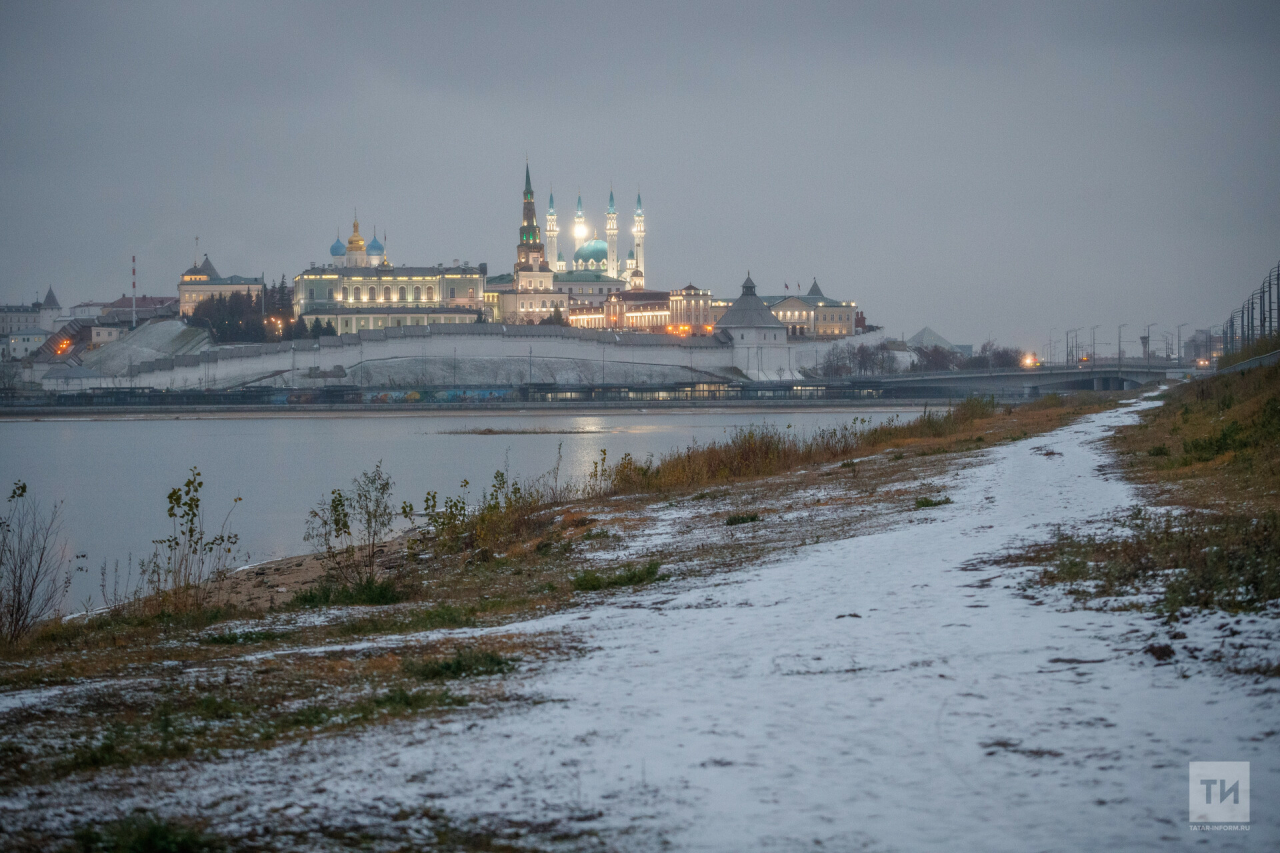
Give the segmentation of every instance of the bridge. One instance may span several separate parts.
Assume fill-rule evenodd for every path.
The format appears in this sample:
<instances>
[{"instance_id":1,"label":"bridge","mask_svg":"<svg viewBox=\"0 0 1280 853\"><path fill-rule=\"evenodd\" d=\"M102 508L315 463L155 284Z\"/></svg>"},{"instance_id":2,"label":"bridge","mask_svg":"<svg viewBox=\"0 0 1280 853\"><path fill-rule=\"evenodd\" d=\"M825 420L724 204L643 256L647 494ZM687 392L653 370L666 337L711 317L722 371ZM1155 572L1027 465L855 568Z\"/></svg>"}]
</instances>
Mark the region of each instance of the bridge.
<instances>
[{"instance_id":1,"label":"bridge","mask_svg":"<svg viewBox=\"0 0 1280 853\"><path fill-rule=\"evenodd\" d=\"M1006 397L1033 397L1054 392L1125 390L1137 388L1149 382L1184 376L1194 372L1190 367L1179 368L1166 362L1148 362L1126 359L1123 364L1111 363L1052 365L1030 368L995 369L981 371L955 371L924 373L906 373L854 379L852 384L881 392L883 397L960 397L972 395Z\"/></svg>"}]
</instances>

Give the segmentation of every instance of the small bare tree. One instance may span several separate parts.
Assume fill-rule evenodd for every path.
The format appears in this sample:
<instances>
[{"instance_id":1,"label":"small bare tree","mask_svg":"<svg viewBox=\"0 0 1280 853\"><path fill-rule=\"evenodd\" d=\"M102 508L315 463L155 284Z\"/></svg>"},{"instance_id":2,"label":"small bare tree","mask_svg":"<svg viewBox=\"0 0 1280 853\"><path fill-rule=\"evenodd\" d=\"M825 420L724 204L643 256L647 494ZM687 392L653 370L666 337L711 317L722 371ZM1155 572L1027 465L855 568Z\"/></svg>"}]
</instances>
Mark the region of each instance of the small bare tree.
<instances>
[{"instance_id":1,"label":"small bare tree","mask_svg":"<svg viewBox=\"0 0 1280 853\"><path fill-rule=\"evenodd\" d=\"M71 584L71 565L65 544L61 539L61 503L55 503L46 513L37 502L27 499L27 485L19 480L14 486L7 500L8 506L0 522L0 639L9 644L15 643L31 631L38 622L53 613L65 598Z\"/></svg>"},{"instance_id":2,"label":"small bare tree","mask_svg":"<svg viewBox=\"0 0 1280 853\"><path fill-rule=\"evenodd\" d=\"M376 548L391 532L395 515L391 500L393 482L382 470L380 460L372 472L365 472L353 480L352 491L332 490L329 500L322 500L309 512L304 540L313 546L335 582L345 585L358 585L377 580Z\"/></svg>"},{"instance_id":3,"label":"small bare tree","mask_svg":"<svg viewBox=\"0 0 1280 853\"><path fill-rule=\"evenodd\" d=\"M151 557L139 564L145 575L145 585L155 606L177 613L201 609L207 605L212 594L226 577L239 556L237 551L238 535L229 530L230 515L241 498L236 496L218 532L210 536L205 530L200 492L204 485L198 468L192 467L188 478L182 486L173 488L169 494L167 515L172 520L173 530L170 536L153 541L155 549Z\"/></svg>"}]
</instances>

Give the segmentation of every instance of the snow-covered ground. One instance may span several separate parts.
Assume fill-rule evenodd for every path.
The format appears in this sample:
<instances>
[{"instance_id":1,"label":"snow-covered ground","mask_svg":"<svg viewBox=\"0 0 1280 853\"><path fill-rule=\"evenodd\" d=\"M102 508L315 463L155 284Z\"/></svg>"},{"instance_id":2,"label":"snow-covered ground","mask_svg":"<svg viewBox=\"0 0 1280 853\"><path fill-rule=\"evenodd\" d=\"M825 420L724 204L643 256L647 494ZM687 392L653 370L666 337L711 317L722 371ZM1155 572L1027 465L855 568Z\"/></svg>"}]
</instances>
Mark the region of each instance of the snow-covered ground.
<instances>
[{"instance_id":1,"label":"snow-covered ground","mask_svg":"<svg viewBox=\"0 0 1280 853\"><path fill-rule=\"evenodd\" d=\"M1084 419L1057 432L987 451L987 463L938 480L955 503L915 513L883 532L808 547L767 566L675 582L525 624L527 631L565 631L592 650L517 678L511 688L538 699L492 713L465 711L446 721L415 720L197 766L141 770L125 785L69 784L34 809L144 806L177 814L200 814L233 836L264 826L296 833L325 825L399 841L425 831L411 816L426 809L553 847L634 850L1160 850L1204 844L1214 849L1273 850L1280 846L1280 720L1276 687L1179 659L1161 667L1141 650L1163 626L1140 614L1071 610L1054 594L1035 601L1018 593L1016 572L964 565L1021 537L1044 537L1053 523L1096 516L1136 502L1132 488L1098 470L1108 461L1096 439L1134 414L1121 410ZM1190 832L1187 823L1189 761L1251 761L1253 826L1249 832ZM300 846L324 845L319 834L293 837ZM21 795L0 808L24 809Z\"/></svg>"}]
</instances>

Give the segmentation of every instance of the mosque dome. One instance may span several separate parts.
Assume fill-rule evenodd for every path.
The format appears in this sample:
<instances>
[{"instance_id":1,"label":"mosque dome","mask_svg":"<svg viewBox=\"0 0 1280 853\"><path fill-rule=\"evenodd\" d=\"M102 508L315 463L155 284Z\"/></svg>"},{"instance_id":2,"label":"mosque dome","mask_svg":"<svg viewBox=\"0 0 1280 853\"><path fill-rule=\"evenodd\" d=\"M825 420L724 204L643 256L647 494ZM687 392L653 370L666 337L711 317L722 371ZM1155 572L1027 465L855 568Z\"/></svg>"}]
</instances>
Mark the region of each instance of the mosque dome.
<instances>
[{"instance_id":1,"label":"mosque dome","mask_svg":"<svg viewBox=\"0 0 1280 853\"><path fill-rule=\"evenodd\" d=\"M384 246L378 239L375 232L375 235L368 243L366 247L367 254L372 255L384 255Z\"/></svg>"},{"instance_id":2,"label":"mosque dome","mask_svg":"<svg viewBox=\"0 0 1280 853\"><path fill-rule=\"evenodd\" d=\"M586 263L594 261L598 264L606 262L608 255L608 247L605 241L601 240L598 237L584 243L574 254L575 263L580 261Z\"/></svg>"},{"instance_id":3,"label":"mosque dome","mask_svg":"<svg viewBox=\"0 0 1280 853\"><path fill-rule=\"evenodd\" d=\"M331 256L336 258L345 256L346 252L346 249L339 237L330 247L330 252Z\"/></svg>"}]
</instances>

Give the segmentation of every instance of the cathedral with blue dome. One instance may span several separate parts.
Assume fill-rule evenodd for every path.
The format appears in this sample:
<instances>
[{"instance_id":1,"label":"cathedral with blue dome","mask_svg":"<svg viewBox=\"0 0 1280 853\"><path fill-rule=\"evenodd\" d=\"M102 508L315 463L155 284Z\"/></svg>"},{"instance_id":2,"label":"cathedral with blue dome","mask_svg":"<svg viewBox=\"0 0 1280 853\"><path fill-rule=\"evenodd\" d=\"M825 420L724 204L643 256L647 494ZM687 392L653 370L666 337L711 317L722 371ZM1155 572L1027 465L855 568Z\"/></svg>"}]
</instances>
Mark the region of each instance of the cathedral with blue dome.
<instances>
[{"instance_id":1,"label":"cathedral with blue dome","mask_svg":"<svg viewBox=\"0 0 1280 853\"><path fill-rule=\"evenodd\" d=\"M388 263L383 245L378 239L375 232L373 237L367 244L360 233L358 215L353 220L352 233L344 245L339 235L330 248L331 263L340 267L376 267Z\"/></svg>"}]
</instances>

